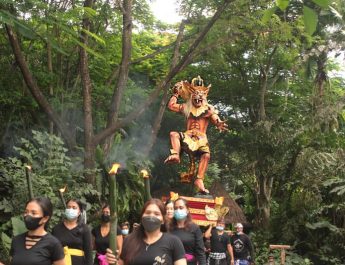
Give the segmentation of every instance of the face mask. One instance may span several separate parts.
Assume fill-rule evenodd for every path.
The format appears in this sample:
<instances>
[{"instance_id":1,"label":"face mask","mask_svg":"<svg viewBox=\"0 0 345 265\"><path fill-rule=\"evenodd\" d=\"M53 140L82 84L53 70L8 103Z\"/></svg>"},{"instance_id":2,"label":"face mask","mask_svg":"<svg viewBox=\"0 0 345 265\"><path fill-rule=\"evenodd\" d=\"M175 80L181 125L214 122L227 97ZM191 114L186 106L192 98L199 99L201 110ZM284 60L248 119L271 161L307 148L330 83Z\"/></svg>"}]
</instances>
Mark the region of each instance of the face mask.
<instances>
[{"instance_id":1,"label":"face mask","mask_svg":"<svg viewBox=\"0 0 345 265\"><path fill-rule=\"evenodd\" d=\"M185 210L177 209L179 210L175 210L174 213L174 218L177 220L184 220L187 216L187 211Z\"/></svg>"},{"instance_id":2,"label":"face mask","mask_svg":"<svg viewBox=\"0 0 345 265\"><path fill-rule=\"evenodd\" d=\"M152 216L145 216L141 218L141 223L143 226L145 231L148 232L152 232L160 228L160 227L162 223L160 219L156 217Z\"/></svg>"},{"instance_id":3,"label":"face mask","mask_svg":"<svg viewBox=\"0 0 345 265\"><path fill-rule=\"evenodd\" d=\"M122 230L121 231L123 235L128 235L129 231L128 229L124 229Z\"/></svg>"},{"instance_id":4,"label":"face mask","mask_svg":"<svg viewBox=\"0 0 345 265\"><path fill-rule=\"evenodd\" d=\"M28 215L24 217L24 221L25 225L28 230L34 230L41 226L42 225L38 223L42 220L43 217L37 217L37 218L30 216L32 215Z\"/></svg>"},{"instance_id":5,"label":"face mask","mask_svg":"<svg viewBox=\"0 0 345 265\"><path fill-rule=\"evenodd\" d=\"M101 217L102 222L106 223L110 222L110 215L102 214Z\"/></svg>"},{"instance_id":6,"label":"face mask","mask_svg":"<svg viewBox=\"0 0 345 265\"><path fill-rule=\"evenodd\" d=\"M77 209L69 208L68 207L65 211L65 215L68 220L73 220L77 218L78 218L79 214Z\"/></svg>"},{"instance_id":7,"label":"face mask","mask_svg":"<svg viewBox=\"0 0 345 265\"><path fill-rule=\"evenodd\" d=\"M224 229L224 227L220 226L216 226L216 230L223 231Z\"/></svg>"}]
</instances>

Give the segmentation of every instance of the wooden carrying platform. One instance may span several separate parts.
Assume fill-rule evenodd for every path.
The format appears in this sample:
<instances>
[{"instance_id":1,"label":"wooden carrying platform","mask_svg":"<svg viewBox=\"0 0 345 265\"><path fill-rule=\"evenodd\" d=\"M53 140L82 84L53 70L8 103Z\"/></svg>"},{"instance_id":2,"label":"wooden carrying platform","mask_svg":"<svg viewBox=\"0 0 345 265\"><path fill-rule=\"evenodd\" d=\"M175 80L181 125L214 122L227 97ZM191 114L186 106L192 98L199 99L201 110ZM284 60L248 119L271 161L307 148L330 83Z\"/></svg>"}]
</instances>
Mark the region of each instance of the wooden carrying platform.
<instances>
[{"instance_id":1,"label":"wooden carrying platform","mask_svg":"<svg viewBox=\"0 0 345 265\"><path fill-rule=\"evenodd\" d=\"M193 222L200 226L206 226L216 224L218 219L224 217L229 210L227 207L222 207L224 199L223 197L209 198L200 198L196 197L180 196L176 193L170 191L170 197L173 201L178 198L182 198L187 201L189 206L189 210L192 216Z\"/></svg>"}]
</instances>

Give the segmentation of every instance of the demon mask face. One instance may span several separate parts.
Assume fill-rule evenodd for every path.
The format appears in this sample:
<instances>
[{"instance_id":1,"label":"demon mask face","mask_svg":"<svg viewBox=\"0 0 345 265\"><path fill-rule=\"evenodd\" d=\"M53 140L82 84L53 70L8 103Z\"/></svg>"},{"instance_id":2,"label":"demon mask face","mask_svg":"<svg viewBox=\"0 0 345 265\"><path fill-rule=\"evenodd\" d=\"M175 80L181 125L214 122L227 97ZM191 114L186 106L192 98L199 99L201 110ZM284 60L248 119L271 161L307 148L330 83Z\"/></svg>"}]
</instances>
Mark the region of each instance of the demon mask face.
<instances>
[{"instance_id":1,"label":"demon mask face","mask_svg":"<svg viewBox=\"0 0 345 265\"><path fill-rule=\"evenodd\" d=\"M203 105L206 104L207 93L204 92L206 91L197 90L193 91L193 92L191 96L192 100L192 103L194 107L199 108Z\"/></svg>"}]
</instances>

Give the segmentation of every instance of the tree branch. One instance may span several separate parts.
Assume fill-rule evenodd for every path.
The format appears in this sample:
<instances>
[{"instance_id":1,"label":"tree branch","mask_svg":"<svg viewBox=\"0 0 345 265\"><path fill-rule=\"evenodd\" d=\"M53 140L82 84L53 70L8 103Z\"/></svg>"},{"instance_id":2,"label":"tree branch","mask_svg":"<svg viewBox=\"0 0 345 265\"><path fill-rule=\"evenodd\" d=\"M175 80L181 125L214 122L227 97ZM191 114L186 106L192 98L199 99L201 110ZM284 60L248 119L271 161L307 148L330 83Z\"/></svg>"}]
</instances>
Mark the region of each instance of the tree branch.
<instances>
[{"instance_id":1,"label":"tree branch","mask_svg":"<svg viewBox=\"0 0 345 265\"><path fill-rule=\"evenodd\" d=\"M218 9L207 25L205 27L200 33L196 39L189 48L185 55L182 58L177 65L170 70L166 77L149 96L147 100L130 113L123 119L113 124L97 134L94 138L94 144L96 145L120 128L125 126L129 124L134 120L140 116L152 103L157 97L162 89L171 81L174 76L186 66L186 62L190 60L193 52L199 45L214 24L232 0L225 0L224 2Z\"/></svg>"},{"instance_id":2,"label":"tree branch","mask_svg":"<svg viewBox=\"0 0 345 265\"><path fill-rule=\"evenodd\" d=\"M59 116L54 110L38 86L25 60L16 34L13 30L11 26L5 24L6 29L9 40L17 63L22 73L25 83L29 89L34 98L38 104L46 114L50 120L52 120L58 129L60 131L68 146L72 150L76 144L73 138Z\"/></svg>"}]
</instances>

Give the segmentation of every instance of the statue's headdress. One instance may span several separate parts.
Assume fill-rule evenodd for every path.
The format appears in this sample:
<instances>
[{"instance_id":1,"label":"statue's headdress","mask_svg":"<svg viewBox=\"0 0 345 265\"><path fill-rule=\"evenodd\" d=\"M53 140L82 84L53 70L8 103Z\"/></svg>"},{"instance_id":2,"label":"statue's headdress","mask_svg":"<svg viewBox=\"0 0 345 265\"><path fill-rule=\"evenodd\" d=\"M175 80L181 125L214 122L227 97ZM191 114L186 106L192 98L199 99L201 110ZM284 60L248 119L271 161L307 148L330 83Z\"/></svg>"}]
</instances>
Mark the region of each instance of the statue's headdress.
<instances>
[{"instance_id":1,"label":"statue's headdress","mask_svg":"<svg viewBox=\"0 0 345 265\"><path fill-rule=\"evenodd\" d=\"M181 81L175 84L175 88L177 89L179 94L184 100L188 100L192 94L198 91L205 93L207 97L207 95L211 86L212 85L208 85L207 87L204 86L204 82L202 78L199 76L197 77L192 79L191 83L190 83L187 81Z\"/></svg>"}]
</instances>

